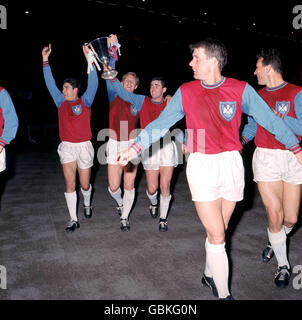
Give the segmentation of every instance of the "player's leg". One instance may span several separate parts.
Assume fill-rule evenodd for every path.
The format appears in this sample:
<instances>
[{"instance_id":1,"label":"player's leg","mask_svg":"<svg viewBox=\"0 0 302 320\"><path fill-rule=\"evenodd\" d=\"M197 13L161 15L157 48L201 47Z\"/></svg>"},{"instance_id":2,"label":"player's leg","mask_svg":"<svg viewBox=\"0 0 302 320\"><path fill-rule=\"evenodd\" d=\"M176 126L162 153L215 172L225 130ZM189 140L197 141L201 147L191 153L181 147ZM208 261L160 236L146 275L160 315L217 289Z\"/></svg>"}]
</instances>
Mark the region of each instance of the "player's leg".
<instances>
[{"instance_id":1,"label":"player's leg","mask_svg":"<svg viewBox=\"0 0 302 320\"><path fill-rule=\"evenodd\" d=\"M160 192L161 190L160 199L160 214L159 227L159 231L160 231L164 232L168 230L167 223L167 216L169 208L170 201L171 201L170 187L172 176L173 176L174 166L160 166Z\"/></svg>"},{"instance_id":2,"label":"player's leg","mask_svg":"<svg viewBox=\"0 0 302 320\"><path fill-rule=\"evenodd\" d=\"M120 221L122 231L128 231L130 228L129 220L129 216L135 197L135 186L134 188L135 179L137 171L137 165L131 164L133 163L128 163L128 165L123 168L124 176L124 189L123 204L123 208Z\"/></svg>"},{"instance_id":3,"label":"player's leg","mask_svg":"<svg viewBox=\"0 0 302 320\"><path fill-rule=\"evenodd\" d=\"M158 197L159 177L159 169L157 170L149 170L145 169L147 188L146 193L150 201L150 203L149 210L152 218L157 218L158 214Z\"/></svg>"},{"instance_id":4,"label":"player's leg","mask_svg":"<svg viewBox=\"0 0 302 320\"><path fill-rule=\"evenodd\" d=\"M79 225L77 215L77 195L75 190L76 182L76 174L77 168L76 155L74 152L74 144L66 142L61 142L58 147L57 151L59 155L61 164L62 164L63 173L65 181L66 188L66 192L64 193L69 213L70 217L70 222L65 231L73 231L80 226Z\"/></svg>"},{"instance_id":5,"label":"player's leg","mask_svg":"<svg viewBox=\"0 0 302 320\"><path fill-rule=\"evenodd\" d=\"M298 219L299 210L301 201L302 191L302 185L300 184L292 184L285 182L283 182L284 189L283 190L283 201L284 219L283 224L285 231L287 235L291 232Z\"/></svg>"},{"instance_id":6,"label":"player's leg","mask_svg":"<svg viewBox=\"0 0 302 320\"><path fill-rule=\"evenodd\" d=\"M92 191L92 187L90 183L91 173L91 167L93 166L94 156L94 149L92 144L89 140L76 145L77 163L81 193L82 193L84 202L84 216L91 219L92 215L91 197Z\"/></svg>"},{"instance_id":7,"label":"player's leg","mask_svg":"<svg viewBox=\"0 0 302 320\"><path fill-rule=\"evenodd\" d=\"M224 217L222 211L222 199L216 199L218 200L203 202L194 202L198 215L207 233L207 238L205 247L206 249L206 264L205 277L209 279L213 279L213 283L217 289L219 298L223 299L231 297L228 287L229 264L227 255L225 249L225 226ZM230 208L235 206L235 203L231 203L226 206ZM229 212L224 215L230 216ZM223 207L226 207L225 202ZM214 289L213 292L215 294Z\"/></svg>"},{"instance_id":8,"label":"player's leg","mask_svg":"<svg viewBox=\"0 0 302 320\"><path fill-rule=\"evenodd\" d=\"M268 220L268 224L269 226L267 230L268 234L269 241L271 245L277 260L278 264L278 271L275 278L275 282L278 287L284 287L288 285L289 281L290 273L289 274L290 267L289 262L287 258L286 237L285 231L283 227L284 214L283 207L283 181L267 182L262 182L258 181L257 185L264 205L266 209Z\"/></svg>"},{"instance_id":9,"label":"player's leg","mask_svg":"<svg viewBox=\"0 0 302 320\"><path fill-rule=\"evenodd\" d=\"M123 166L119 165L108 164L107 169L108 178L108 182L109 186L108 185L108 190L111 196L116 202L118 206L117 209L121 216L123 205L122 191L120 187L121 183L122 176L123 170Z\"/></svg>"},{"instance_id":10,"label":"player's leg","mask_svg":"<svg viewBox=\"0 0 302 320\"><path fill-rule=\"evenodd\" d=\"M67 226L65 230L68 231L73 231L77 228L79 227L78 219L77 214L77 195L75 190L76 178L77 165L76 161L71 162L62 164L63 171L66 187L65 197L70 217L70 222L68 226Z\"/></svg>"},{"instance_id":11,"label":"player's leg","mask_svg":"<svg viewBox=\"0 0 302 320\"><path fill-rule=\"evenodd\" d=\"M81 192L83 196L84 204L84 215L87 219L92 217L92 213L91 198L92 187L90 183L91 172L91 168L84 169L78 168L79 179L81 187Z\"/></svg>"}]
</instances>

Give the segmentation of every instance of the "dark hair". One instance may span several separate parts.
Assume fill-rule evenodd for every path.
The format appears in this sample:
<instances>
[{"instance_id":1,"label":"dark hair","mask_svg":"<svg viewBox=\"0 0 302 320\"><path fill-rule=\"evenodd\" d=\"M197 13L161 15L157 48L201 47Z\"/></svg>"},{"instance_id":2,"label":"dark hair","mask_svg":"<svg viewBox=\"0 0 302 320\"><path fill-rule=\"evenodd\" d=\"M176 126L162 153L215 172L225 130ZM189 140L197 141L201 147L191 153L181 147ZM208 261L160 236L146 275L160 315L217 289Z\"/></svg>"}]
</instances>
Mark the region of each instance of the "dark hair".
<instances>
[{"instance_id":1,"label":"dark hair","mask_svg":"<svg viewBox=\"0 0 302 320\"><path fill-rule=\"evenodd\" d=\"M151 81L151 82L154 81L160 81L162 85L163 89L164 87L165 89L166 85L164 78L160 76L156 76L152 78Z\"/></svg>"},{"instance_id":2,"label":"dark hair","mask_svg":"<svg viewBox=\"0 0 302 320\"><path fill-rule=\"evenodd\" d=\"M75 78L67 78L65 79L64 79L63 83L69 83L73 89L77 88L78 90L78 95L81 89L81 83Z\"/></svg>"},{"instance_id":3,"label":"dark hair","mask_svg":"<svg viewBox=\"0 0 302 320\"><path fill-rule=\"evenodd\" d=\"M262 63L263 66L271 65L274 71L282 75L283 71L282 59L283 57L281 53L278 49L274 48L265 48L267 49L262 49L258 55L257 53L257 59L262 58L263 58Z\"/></svg>"},{"instance_id":4,"label":"dark hair","mask_svg":"<svg viewBox=\"0 0 302 320\"><path fill-rule=\"evenodd\" d=\"M192 53L194 49L204 48L206 56L209 58L215 57L216 58L218 62L218 66L221 72L226 63L227 63L227 51L225 45L218 40L216 39L208 38L208 39L200 41L195 44L190 44L189 47Z\"/></svg>"}]
</instances>

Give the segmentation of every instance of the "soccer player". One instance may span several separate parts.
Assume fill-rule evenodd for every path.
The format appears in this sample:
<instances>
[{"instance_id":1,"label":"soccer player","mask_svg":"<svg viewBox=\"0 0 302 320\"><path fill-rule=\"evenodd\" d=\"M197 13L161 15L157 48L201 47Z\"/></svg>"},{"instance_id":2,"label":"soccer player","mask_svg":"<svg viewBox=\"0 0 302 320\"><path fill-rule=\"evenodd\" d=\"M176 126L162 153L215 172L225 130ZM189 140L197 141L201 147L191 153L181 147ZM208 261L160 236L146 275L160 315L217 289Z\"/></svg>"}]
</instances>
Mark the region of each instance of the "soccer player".
<instances>
[{"instance_id":1,"label":"soccer player","mask_svg":"<svg viewBox=\"0 0 302 320\"><path fill-rule=\"evenodd\" d=\"M163 139L162 146L156 144L151 148L144 151L141 156L144 169L146 174L147 188L146 193L150 201L149 210L152 218L156 219L158 216L158 189L160 186L159 209L160 214L159 225L159 232L167 232L168 226L167 216L171 199L170 189L170 185L174 169L177 164L177 151L174 141ZM155 77L151 79L150 88L150 97L143 95L138 95L131 93L125 89L116 78L111 81L113 87L122 99L129 102L139 112L140 124L142 130L151 122L158 117L165 107L168 101L164 99L164 95L167 89L165 85L165 80L161 77ZM121 223L129 224L128 220L121 220Z\"/></svg>"},{"instance_id":2,"label":"soccer player","mask_svg":"<svg viewBox=\"0 0 302 320\"><path fill-rule=\"evenodd\" d=\"M106 80L108 99L110 104L109 109L109 139L106 150L108 167L107 166L109 184L108 189L109 193L117 203L117 208L120 215L120 227L122 231L130 231L129 219L128 219L135 197L135 179L137 171L137 164L130 163L125 166L118 164L115 160L116 156L119 151L127 150L134 140L136 136L136 132L139 114L137 108L130 103L122 99L117 93L113 87L110 80ZM131 93L135 91L139 84L139 77L133 72L128 72L123 75L121 83L124 89ZM117 59L116 49L115 43L119 43L116 35L111 35L108 39L108 43L111 48L113 55L110 60L110 65L114 70L115 66L115 59ZM121 185L123 175L124 194L122 195Z\"/></svg>"},{"instance_id":3,"label":"soccer player","mask_svg":"<svg viewBox=\"0 0 302 320\"><path fill-rule=\"evenodd\" d=\"M248 83L234 79L224 77L221 72L227 61L227 52L225 46L215 39L208 39L190 46L192 53L192 59L190 63L196 80L181 85L159 117L145 128L145 132L140 134L136 139L134 144L126 151L119 153L117 159L121 164L129 161L145 148L165 134L171 126L185 116L188 134L187 143L187 148L190 153L187 164L187 177L189 186L198 215L205 228L207 236L205 245L206 253L205 270L202 279L202 283L212 288L213 294L222 299L229 300L233 299L228 287L228 276L229 272L228 259L225 247L225 232L237 201L243 200L244 178L244 169L242 159L239 152L242 148L239 135L242 111L252 116L261 125L276 135L277 139L293 152L302 165L302 154L297 137L291 132L280 118L276 117L264 101Z\"/></svg>"},{"instance_id":4,"label":"soccer player","mask_svg":"<svg viewBox=\"0 0 302 320\"><path fill-rule=\"evenodd\" d=\"M84 200L84 216L90 219L92 215L91 198L91 193L92 187L90 183L91 167L93 166L94 150L90 140L92 135L90 124L91 108L98 86L98 77L95 67L91 68L88 75L88 84L87 89L81 97L79 97L80 85L79 80L72 78L68 78L64 80L62 92L57 88L48 60L50 54L52 51L51 45L44 47L42 51L44 78L48 89L58 109L59 133L61 141L58 150L65 180L66 188L65 196L70 217L70 222L65 230L72 231L80 227L77 215L77 195L75 190L76 184L76 173L78 172L81 189ZM86 46L83 46L83 51L88 63L90 49Z\"/></svg>"},{"instance_id":5,"label":"soccer player","mask_svg":"<svg viewBox=\"0 0 302 320\"><path fill-rule=\"evenodd\" d=\"M7 90L0 86L0 173L6 169L6 157L5 146L11 142L15 137L17 132L18 126L18 119L13 102Z\"/></svg>"},{"instance_id":6,"label":"soccer player","mask_svg":"<svg viewBox=\"0 0 302 320\"><path fill-rule=\"evenodd\" d=\"M257 184L263 203L266 209L268 220L268 227L267 231L269 241L267 246L262 253L262 258L264 262L269 262L275 253L278 264L278 269L274 279L275 284L279 287L284 288L289 284L291 270L287 255L287 236L292 230L298 218L301 196L302 172L302 168L294 154L286 149L272 134L262 127L258 125L254 119L249 116L248 123L244 128L242 135L242 142L246 143L255 137L255 143L257 147L254 153L253 160L253 166L254 180ZM258 93L276 114L280 117L287 126L289 131L293 131L301 141L302 131L302 87L297 86L284 81L282 74L283 72L283 66L280 52L274 48L261 50L261 52L257 57L256 69L254 73L257 77L259 85L266 85Z\"/></svg>"}]
</instances>

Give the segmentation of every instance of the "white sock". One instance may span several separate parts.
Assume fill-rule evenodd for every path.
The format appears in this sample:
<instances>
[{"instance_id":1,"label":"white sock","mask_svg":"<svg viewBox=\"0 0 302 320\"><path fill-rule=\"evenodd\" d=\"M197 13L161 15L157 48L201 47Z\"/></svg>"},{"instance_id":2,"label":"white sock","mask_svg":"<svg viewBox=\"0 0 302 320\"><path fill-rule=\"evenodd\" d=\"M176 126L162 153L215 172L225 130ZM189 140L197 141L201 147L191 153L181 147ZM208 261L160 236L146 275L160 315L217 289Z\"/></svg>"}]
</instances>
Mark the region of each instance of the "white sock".
<instances>
[{"instance_id":1,"label":"white sock","mask_svg":"<svg viewBox=\"0 0 302 320\"><path fill-rule=\"evenodd\" d=\"M151 196L148 192L148 190L146 190L146 193L152 205L155 205L153 206L157 205L158 202L157 197L158 192L157 191L152 195Z\"/></svg>"},{"instance_id":2,"label":"white sock","mask_svg":"<svg viewBox=\"0 0 302 320\"><path fill-rule=\"evenodd\" d=\"M91 196L92 187L91 184L89 190L87 190L87 191L81 188L81 191L83 195L84 202L84 206L90 206L90 202Z\"/></svg>"},{"instance_id":3,"label":"white sock","mask_svg":"<svg viewBox=\"0 0 302 320\"><path fill-rule=\"evenodd\" d=\"M209 266L208 259L206 259L205 268L204 272L205 276L212 278L213 276ZM208 238L206 238L205 245L205 250L207 250Z\"/></svg>"},{"instance_id":4,"label":"white sock","mask_svg":"<svg viewBox=\"0 0 302 320\"><path fill-rule=\"evenodd\" d=\"M172 196L170 194L168 197L164 197L161 193L160 198L160 218L162 219L166 219L169 207L169 204Z\"/></svg>"},{"instance_id":5,"label":"white sock","mask_svg":"<svg viewBox=\"0 0 302 320\"><path fill-rule=\"evenodd\" d=\"M230 295L228 287L229 265L227 255L225 249L225 243L221 244L211 244L208 242L206 242L206 260L213 276L214 281L218 292L219 298L225 298Z\"/></svg>"},{"instance_id":6,"label":"white sock","mask_svg":"<svg viewBox=\"0 0 302 320\"><path fill-rule=\"evenodd\" d=\"M121 216L121 219L127 219L131 210L134 201L135 195L135 188L131 189L133 190L124 190L123 203L123 208Z\"/></svg>"},{"instance_id":7,"label":"white sock","mask_svg":"<svg viewBox=\"0 0 302 320\"><path fill-rule=\"evenodd\" d=\"M75 190L74 192L68 193L64 192L65 196L71 220L75 221L79 220L77 218L77 195Z\"/></svg>"},{"instance_id":8,"label":"white sock","mask_svg":"<svg viewBox=\"0 0 302 320\"><path fill-rule=\"evenodd\" d=\"M120 187L116 192L112 192L110 189L110 187L108 187L108 190L110 194L114 199L117 202L118 206L122 206L123 204L123 200L121 196L121 192L122 194Z\"/></svg>"},{"instance_id":9,"label":"white sock","mask_svg":"<svg viewBox=\"0 0 302 320\"><path fill-rule=\"evenodd\" d=\"M288 227L284 225L283 224L284 230L287 236L290 232L291 232L294 226L290 227Z\"/></svg>"},{"instance_id":10,"label":"white sock","mask_svg":"<svg viewBox=\"0 0 302 320\"><path fill-rule=\"evenodd\" d=\"M267 229L269 240L271 244L277 260L278 264L278 266L282 266L286 265L290 267L288 262L286 250L287 250L286 245L286 238L287 240L286 234L284 229L283 227L280 231L276 233L272 233Z\"/></svg>"}]
</instances>

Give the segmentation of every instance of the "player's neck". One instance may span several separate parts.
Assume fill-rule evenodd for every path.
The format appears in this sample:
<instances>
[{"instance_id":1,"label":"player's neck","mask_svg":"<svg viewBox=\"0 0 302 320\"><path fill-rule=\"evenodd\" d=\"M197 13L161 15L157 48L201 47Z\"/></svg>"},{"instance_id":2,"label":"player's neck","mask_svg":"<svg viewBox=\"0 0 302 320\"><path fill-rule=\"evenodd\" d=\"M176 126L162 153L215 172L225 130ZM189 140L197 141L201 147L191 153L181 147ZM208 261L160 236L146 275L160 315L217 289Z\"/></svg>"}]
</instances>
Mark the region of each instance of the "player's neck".
<instances>
[{"instance_id":1,"label":"player's neck","mask_svg":"<svg viewBox=\"0 0 302 320\"><path fill-rule=\"evenodd\" d=\"M281 75L275 75L277 76L270 77L267 82L266 87L271 88L277 87L281 85L284 81Z\"/></svg>"},{"instance_id":2,"label":"player's neck","mask_svg":"<svg viewBox=\"0 0 302 320\"><path fill-rule=\"evenodd\" d=\"M222 76L220 72L214 72L209 75L209 76L202 80L205 85L211 86L216 84L220 82L222 78Z\"/></svg>"}]
</instances>

